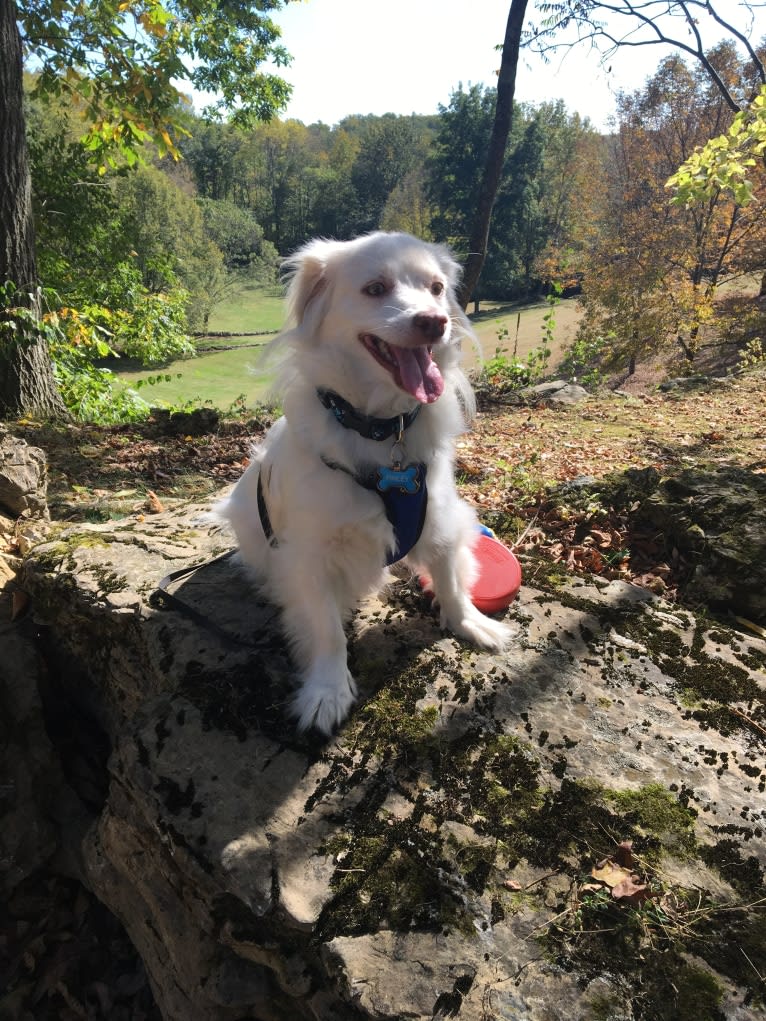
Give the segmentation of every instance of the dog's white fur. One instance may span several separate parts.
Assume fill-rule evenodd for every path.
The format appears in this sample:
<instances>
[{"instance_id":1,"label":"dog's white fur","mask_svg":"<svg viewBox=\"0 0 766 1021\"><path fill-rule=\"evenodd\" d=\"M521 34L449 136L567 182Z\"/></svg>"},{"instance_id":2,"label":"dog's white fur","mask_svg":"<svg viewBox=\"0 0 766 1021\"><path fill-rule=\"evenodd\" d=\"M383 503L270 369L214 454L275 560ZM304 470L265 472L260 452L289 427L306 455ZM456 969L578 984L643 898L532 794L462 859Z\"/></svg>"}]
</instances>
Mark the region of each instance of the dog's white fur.
<instances>
[{"instance_id":1,"label":"dog's white fur","mask_svg":"<svg viewBox=\"0 0 766 1021\"><path fill-rule=\"evenodd\" d=\"M282 609L283 623L302 677L292 708L302 730L313 726L328 735L346 716L357 694L348 666L344 625L362 597L378 589L386 579L385 556L395 543L380 496L362 487L346 472L329 468L323 458L352 470L363 464L389 464L393 440L373 441L341 426L317 398L317 387L333 390L363 414L385 418L408 412L421 401L420 413L405 435L406 461L427 464L428 505L422 536L404 561L411 569L430 578L444 627L484 648L498 651L512 634L505 624L482 615L468 597L477 569L471 550L477 536L475 512L458 497L453 476L453 440L465 429L464 408L470 418L474 412L473 392L458 366L460 339L474 337L453 293L460 269L445 248L398 233L375 233L347 242L315 240L287 260L289 328L272 343L279 355L284 416L273 425L229 499L218 509L234 529L244 563L255 568L270 598ZM401 381L368 350L361 338L370 335L402 348L429 350L440 373L427 369L418 397L402 388ZM256 491L259 472L278 546L266 543L257 508ZM442 374L443 393L433 378Z\"/></svg>"}]
</instances>

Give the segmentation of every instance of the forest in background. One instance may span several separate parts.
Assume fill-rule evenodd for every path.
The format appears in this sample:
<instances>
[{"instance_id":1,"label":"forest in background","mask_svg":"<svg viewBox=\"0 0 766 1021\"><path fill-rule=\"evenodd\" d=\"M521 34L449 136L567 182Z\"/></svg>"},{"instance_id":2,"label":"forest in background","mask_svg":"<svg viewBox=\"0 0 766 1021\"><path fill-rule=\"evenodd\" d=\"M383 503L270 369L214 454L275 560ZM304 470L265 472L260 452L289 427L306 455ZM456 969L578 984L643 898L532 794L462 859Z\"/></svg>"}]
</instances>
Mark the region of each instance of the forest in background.
<instances>
[{"instance_id":1,"label":"forest in background","mask_svg":"<svg viewBox=\"0 0 766 1021\"><path fill-rule=\"evenodd\" d=\"M275 287L280 259L314 235L345 239L373 229L402 230L449 245L464 257L492 125L495 90L478 86L459 87L434 116L349 116L335 126L275 120L247 130L221 123L207 123L185 109L175 143L182 159L154 158L142 164L94 166L81 142L82 120L69 101L27 104L39 272L44 286L59 380L66 402L83 417L119 419L144 416L147 406L130 391L115 395L106 369L97 377L83 369L112 351L151 367L195 352L188 335L207 330L211 312L245 286ZM751 361L764 358L758 302L717 301L719 284L763 273L766 266L763 164L751 168L752 194L742 203L727 189L717 189L706 202L687 205L675 201L665 182L697 148L729 128L735 115L703 68L674 55L662 61L640 90L619 96L613 132L603 136L562 102L516 106L494 213L488 256L474 300L524 300L544 294L579 293L585 312L569 365L582 376L594 363L633 370L638 362L664 346L675 349L689 369L706 335L726 336ZM756 73L729 43L722 43L707 56L733 95L749 96L758 86Z\"/></svg>"}]
</instances>

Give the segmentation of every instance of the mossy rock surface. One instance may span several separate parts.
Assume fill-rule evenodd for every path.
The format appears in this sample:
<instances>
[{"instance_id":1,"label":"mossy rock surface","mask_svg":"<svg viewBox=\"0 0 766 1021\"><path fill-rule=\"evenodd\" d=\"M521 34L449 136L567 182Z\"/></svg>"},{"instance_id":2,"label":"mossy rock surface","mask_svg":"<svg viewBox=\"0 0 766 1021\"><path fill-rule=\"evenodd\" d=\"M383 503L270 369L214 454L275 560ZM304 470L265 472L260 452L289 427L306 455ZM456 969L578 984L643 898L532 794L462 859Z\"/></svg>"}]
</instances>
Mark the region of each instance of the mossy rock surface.
<instances>
[{"instance_id":1,"label":"mossy rock surface","mask_svg":"<svg viewBox=\"0 0 766 1021\"><path fill-rule=\"evenodd\" d=\"M742 616L762 625L766 622L766 474L728 464L714 469L699 467L683 469L664 479L654 467L615 472L598 479L582 477L555 487L549 494L549 504L584 510L595 503L601 507L629 513L631 524L640 530L654 533L664 544L668 562L675 562L680 555L684 566L679 585L682 599L693 606Z\"/></svg>"},{"instance_id":2,"label":"mossy rock surface","mask_svg":"<svg viewBox=\"0 0 766 1021\"><path fill-rule=\"evenodd\" d=\"M211 559L229 545L195 509L62 532L28 556L24 578L40 622L47 626L49 688L96 724L110 747L108 790L80 844L90 885L123 922L147 966L163 1015L172 1021L423 1019L682 1018L761 1018L766 970L763 869L766 865L766 642L669 606L636 586L563 579L547 590L532 570L508 615L518 639L503 655L482 654L438 631L438 620L413 583L397 581L386 600L367 600L350 627L351 665L360 686L360 704L334 740L297 736L285 712L293 677L274 613L232 560L219 561L177 582L174 591L213 627L155 603L154 588L168 572ZM604 861L626 871L643 895L617 896L597 876Z\"/></svg>"},{"instance_id":3,"label":"mossy rock surface","mask_svg":"<svg viewBox=\"0 0 766 1021\"><path fill-rule=\"evenodd\" d=\"M641 506L639 520L648 523L664 535L669 549L676 548L690 560L691 574L684 587L684 597L716 610L730 611L761 623L766 622L766 474L728 465L715 470L687 469L661 482L656 490Z\"/></svg>"}]
</instances>

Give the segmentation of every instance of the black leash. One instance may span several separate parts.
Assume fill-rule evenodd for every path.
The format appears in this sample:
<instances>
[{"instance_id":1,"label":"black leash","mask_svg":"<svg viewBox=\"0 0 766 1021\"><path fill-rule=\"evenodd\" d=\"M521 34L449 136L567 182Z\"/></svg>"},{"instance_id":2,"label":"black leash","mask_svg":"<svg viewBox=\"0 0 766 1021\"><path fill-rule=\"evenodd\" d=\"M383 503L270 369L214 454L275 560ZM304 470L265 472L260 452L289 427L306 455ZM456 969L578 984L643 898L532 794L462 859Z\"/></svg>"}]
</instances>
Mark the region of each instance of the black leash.
<instances>
[{"instance_id":1,"label":"black leash","mask_svg":"<svg viewBox=\"0 0 766 1021\"><path fill-rule=\"evenodd\" d=\"M255 644L235 636L226 631L192 606L169 591L169 587L175 582L194 573L199 570L227 560L238 552L236 548L228 551L208 561L190 566L171 572L161 579L150 600L151 604L178 611L229 645L236 647L249 647L254 648Z\"/></svg>"},{"instance_id":2,"label":"black leash","mask_svg":"<svg viewBox=\"0 0 766 1021\"><path fill-rule=\"evenodd\" d=\"M262 529L269 545L273 547L277 547L278 543L274 533L273 528L264 496L262 482L262 471L259 470L257 482L257 507L261 523Z\"/></svg>"}]
</instances>

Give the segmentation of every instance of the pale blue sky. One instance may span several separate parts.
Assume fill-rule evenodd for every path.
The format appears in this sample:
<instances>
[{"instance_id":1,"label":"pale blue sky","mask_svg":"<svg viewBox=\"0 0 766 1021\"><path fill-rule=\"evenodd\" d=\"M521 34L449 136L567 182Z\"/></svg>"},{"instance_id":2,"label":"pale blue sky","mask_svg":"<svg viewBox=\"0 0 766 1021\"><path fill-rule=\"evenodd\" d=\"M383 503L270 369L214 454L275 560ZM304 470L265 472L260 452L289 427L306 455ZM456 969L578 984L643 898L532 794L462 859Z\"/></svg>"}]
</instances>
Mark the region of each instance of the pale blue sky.
<instances>
[{"instance_id":1,"label":"pale blue sky","mask_svg":"<svg viewBox=\"0 0 766 1021\"><path fill-rule=\"evenodd\" d=\"M493 84L500 57L494 47L502 41L510 0L298 0L273 17L283 30L282 42L294 58L293 64L280 72L295 88L286 115L308 123L320 120L332 125L350 113L435 113L439 103L446 104L459 82ZM570 110L589 116L596 126L603 129L614 110L614 93L620 89L637 89L666 53L658 46L624 49L613 59L610 75L600 66L598 54L582 44L566 56L554 56L550 64L523 55L517 80L516 99L535 103L562 97ZM737 16L737 0L719 0L720 9L744 28L744 16ZM757 38L766 33L766 12L761 10L754 34Z\"/></svg>"}]
</instances>

